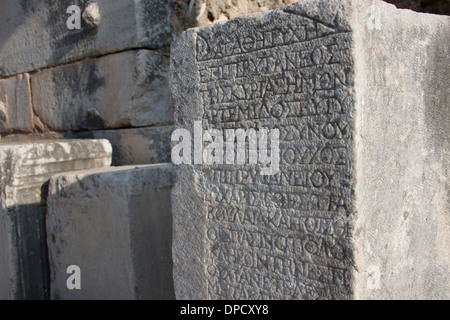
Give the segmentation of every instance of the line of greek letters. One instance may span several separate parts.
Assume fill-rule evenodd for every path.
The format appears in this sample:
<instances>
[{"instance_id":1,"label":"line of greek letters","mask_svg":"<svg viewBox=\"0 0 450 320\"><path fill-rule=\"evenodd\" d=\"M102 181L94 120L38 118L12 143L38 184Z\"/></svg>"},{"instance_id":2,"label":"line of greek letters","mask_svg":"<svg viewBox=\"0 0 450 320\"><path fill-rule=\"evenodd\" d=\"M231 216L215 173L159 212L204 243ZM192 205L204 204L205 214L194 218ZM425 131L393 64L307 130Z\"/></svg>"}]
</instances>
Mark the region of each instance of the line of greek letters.
<instances>
[{"instance_id":1,"label":"line of greek letters","mask_svg":"<svg viewBox=\"0 0 450 320\"><path fill-rule=\"evenodd\" d=\"M284 141L289 142L302 140L302 142L306 141L335 140L349 139L351 130L349 129L351 120L350 116L343 114L335 115L318 115L310 117L298 118L287 118L277 120L275 124L272 118L258 119L259 127L271 128L278 127L280 131L280 142ZM243 129L245 130L256 127L253 119L243 119L233 122L216 122L210 123L205 115L203 124L207 124L216 129L226 130L227 129ZM238 107L245 110L242 106Z\"/></svg>"},{"instance_id":2,"label":"line of greek letters","mask_svg":"<svg viewBox=\"0 0 450 320\"><path fill-rule=\"evenodd\" d=\"M298 170L291 168L281 168L280 172L271 176L265 176L259 175L256 171L245 169L232 169L228 170L224 169L215 169L213 168L205 173L208 178L216 183L236 185L266 185L289 186L320 189L319 188L335 187L337 188L341 187L340 182L343 178L340 172L329 169L319 168L321 169L308 169Z\"/></svg>"},{"instance_id":3,"label":"line of greek letters","mask_svg":"<svg viewBox=\"0 0 450 320\"><path fill-rule=\"evenodd\" d=\"M246 298L262 296L280 299L288 297L299 299L312 299L322 297L332 297L333 293L329 291L346 289L349 290L349 284L350 274L348 270L329 267L322 267L302 262L296 262L294 267L296 274L296 278L270 276L260 273L256 273L254 269L250 269L243 267L237 269L219 268L216 266L208 266L211 277L208 277L208 288L211 294L215 294L219 296L231 298Z\"/></svg>"},{"instance_id":4,"label":"line of greek letters","mask_svg":"<svg viewBox=\"0 0 450 320\"><path fill-rule=\"evenodd\" d=\"M302 256L308 254L319 257L330 259L335 259L341 261L346 258L346 253L344 247L336 239L320 237L315 237L309 234L302 235L299 233L294 236L285 236L278 234L270 234L264 231L253 231L244 229L223 227L215 226L217 227L210 227L207 231L207 238L214 243L233 243L245 247L269 250L270 252L284 254L292 254ZM220 256L220 250L221 246L214 246L219 252L216 257L226 259L229 252L225 252L223 256ZM214 249L212 252L214 256Z\"/></svg>"},{"instance_id":5,"label":"line of greek letters","mask_svg":"<svg viewBox=\"0 0 450 320\"><path fill-rule=\"evenodd\" d=\"M215 105L243 101L251 101L252 99L282 97L284 98L288 95L309 95L321 91L328 92L334 95L336 90L341 86L346 86L351 79L349 74L343 71L339 73L335 72L331 73L321 71L316 73L312 76L307 78L301 74L289 76L284 75L279 78L266 78L260 81L254 80L241 84L232 83L219 85L216 83L208 88L199 89L202 104L211 106ZM322 101L312 101L311 99L304 101L296 101L306 103L306 108L309 104L313 104L308 108L325 108ZM341 100L332 102L342 104ZM339 111L342 108L334 108ZM322 114L318 112L315 114Z\"/></svg>"},{"instance_id":6,"label":"line of greek letters","mask_svg":"<svg viewBox=\"0 0 450 320\"><path fill-rule=\"evenodd\" d=\"M352 229L349 225L349 223L339 219L335 219L305 216L298 216L298 212L293 210L278 210L269 212L257 207L251 207L241 208L236 206L222 207L209 205L207 218L213 222L221 222L236 223L239 225L244 225L268 228L276 230L281 230L281 229L298 232L302 234L309 234L317 236L333 236L337 238L348 238Z\"/></svg>"},{"instance_id":7,"label":"line of greek letters","mask_svg":"<svg viewBox=\"0 0 450 320\"><path fill-rule=\"evenodd\" d=\"M259 75L273 76L278 73L283 74L291 71L290 75L294 75L303 69L317 66L334 65L341 63L341 59L348 54L350 48L342 48L335 44L326 46L321 45L312 49L296 51L276 51L258 56L253 55L241 57L226 63L216 64L203 64L200 70L200 83L205 83L226 80L236 81L236 79ZM347 83L342 80L342 84ZM339 75L342 79L343 75Z\"/></svg>"},{"instance_id":8,"label":"line of greek letters","mask_svg":"<svg viewBox=\"0 0 450 320\"><path fill-rule=\"evenodd\" d=\"M336 167L347 166L348 162L348 153L347 146L339 145L308 145L294 144L280 143L280 165L327 165ZM248 152L246 149L246 155L248 158ZM221 162L225 164L225 161Z\"/></svg>"},{"instance_id":9,"label":"line of greek letters","mask_svg":"<svg viewBox=\"0 0 450 320\"><path fill-rule=\"evenodd\" d=\"M333 199L349 197L351 193L351 189L349 185L344 185L341 187L332 187L328 188L314 189L303 187L299 187L272 185L224 185L216 186L211 183L204 183L204 194L208 196L203 200L212 204L217 202L217 205L228 204L226 205L241 204L245 206L256 206L266 199L273 201L281 201L284 203L271 205L270 208L291 209L288 205L293 204L297 201L300 206L307 206L307 203L301 203L302 199L306 199L307 195L312 195L315 201L320 201L322 209L327 208L325 204L329 202L329 197L333 197ZM248 196L252 203L240 202L235 201L237 195ZM323 210L315 209L312 204L312 209L325 215L332 210ZM263 194L270 193L268 196L253 197L254 193L259 193ZM300 198L291 197L291 194L297 194ZM296 210L302 210L298 206ZM309 202L310 204L315 202ZM339 210L341 213L343 210Z\"/></svg>"},{"instance_id":10,"label":"line of greek letters","mask_svg":"<svg viewBox=\"0 0 450 320\"><path fill-rule=\"evenodd\" d=\"M301 194L293 192L283 192L265 191L261 192L232 188L226 188L223 186L219 186L205 193L205 200L212 201L223 205L240 204L289 209L295 209L305 211L310 211L314 210L341 213L346 213L349 207L345 197L335 194L328 195L309 193Z\"/></svg>"},{"instance_id":11,"label":"line of greek letters","mask_svg":"<svg viewBox=\"0 0 450 320\"><path fill-rule=\"evenodd\" d=\"M338 31L322 24L308 19L297 19L297 22L290 22L285 26L274 29L269 24L260 28L252 28L252 31L246 34L239 33L227 33L222 36L216 35L209 37L206 32L197 35L197 61L205 61L215 59L220 59L228 56L232 56L251 52L304 42L331 36L338 33ZM270 27L273 30L263 30ZM340 34L345 35L345 33Z\"/></svg>"},{"instance_id":12,"label":"line of greek letters","mask_svg":"<svg viewBox=\"0 0 450 320\"><path fill-rule=\"evenodd\" d=\"M210 276L220 281L228 281L231 283L240 283L265 289L271 289L267 282L280 279L298 279L300 278L312 280L325 284L348 285L348 270L329 266L322 266L295 259L287 259L271 255L244 253L239 258L230 253L231 259L241 259L235 265L231 265L222 263L207 266L207 271ZM256 274L255 269L261 270ZM271 275L270 279L267 275Z\"/></svg>"},{"instance_id":13,"label":"line of greek letters","mask_svg":"<svg viewBox=\"0 0 450 320\"><path fill-rule=\"evenodd\" d=\"M266 287L272 284L272 288L268 289L264 289L254 286L249 286L245 284L223 282L217 283L210 281L208 283L208 292L211 299L258 300L287 299L292 299L315 300L321 298L327 298L332 299L336 296L333 292L340 291L342 297L342 286L330 285L321 285L319 286L315 283L311 285L303 283L303 281L279 280L261 279L260 283L266 283Z\"/></svg>"}]
</instances>

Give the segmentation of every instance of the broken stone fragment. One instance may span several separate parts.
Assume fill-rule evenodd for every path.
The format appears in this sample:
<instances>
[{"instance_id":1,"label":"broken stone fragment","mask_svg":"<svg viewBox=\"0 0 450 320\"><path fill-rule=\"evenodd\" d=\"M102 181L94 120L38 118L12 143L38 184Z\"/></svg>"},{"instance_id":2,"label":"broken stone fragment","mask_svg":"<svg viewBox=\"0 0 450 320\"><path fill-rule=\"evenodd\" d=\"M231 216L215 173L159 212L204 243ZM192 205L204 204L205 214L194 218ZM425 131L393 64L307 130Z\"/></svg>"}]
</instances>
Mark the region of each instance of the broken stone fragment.
<instances>
[{"instance_id":1,"label":"broken stone fragment","mask_svg":"<svg viewBox=\"0 0 450 320\"><path fill-rule=\"evenodd\" d=\"M89 28L94 28L99 26L101 18L100 12L100 8L96 2L92 2L87 5L87 6L84 11L82 17L84 21Z\"/></svg>"}]
</instances>

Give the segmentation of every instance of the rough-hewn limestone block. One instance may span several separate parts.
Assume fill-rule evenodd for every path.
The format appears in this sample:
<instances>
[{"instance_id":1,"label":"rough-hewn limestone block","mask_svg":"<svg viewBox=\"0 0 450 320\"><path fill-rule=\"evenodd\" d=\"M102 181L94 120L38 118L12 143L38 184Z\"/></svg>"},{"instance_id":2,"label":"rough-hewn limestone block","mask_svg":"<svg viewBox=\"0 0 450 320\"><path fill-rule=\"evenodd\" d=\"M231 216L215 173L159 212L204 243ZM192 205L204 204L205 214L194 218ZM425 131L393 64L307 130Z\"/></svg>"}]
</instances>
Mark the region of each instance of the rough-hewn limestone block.
<instances>
[{"instance_id":1,"label":"rough-hewn limestone block","mask_svg":"<svg viewBox=\"0 0 450 320\"><path fill-rule=\"evenodd\" d=\"M449 298L448 148L449 144L448 92L449 18L401 10L380 1L304 0L268 13L249 15L185 32L172 47L171 81L177 129L186 129L195 136L194 121L201 121L203 129L280 129L280 172L271 176L261 176L262 165L183 164L175 167L176 180L172 195L174 221L173 248L175 293L178 299L255 299ZM206 135L207 140L219 143L220 138Z\"/></svg>"},{"instance_id":2,"label":"rough-hewn limestone block","mask_svg":"<svg viewBox=\"0 0 450 320\"><path fill-rule=\"evenodd\" d=\"M173 126L164 126L162 127L155 127L131 129L110 130L92 131L70 135L70 137L83 138L106 139L110 141L113 148L113 166L138 165L147 164L166 163L170 163L170 135L173 130Z\"/></svg>"},{"instance_id":3,"label":"rough-hewn limestone block","mask_svg":"<svg viewBox=\"0 0 450 320\"><path fill-rule=\"evenodd\" d=\"M53 130L60 131L130 127L139 127L172 122L173 114L168 91L168 59L159 53L146 50L135 50L108 56L44 70L31 77L33 92L33 106L42 123Z\"/></svg>"},{"instance_id":4,"label":"rough-hewn limestone block","mask_svg":"<svg viewBox=\"0 0 450 320\"><path fill-rule=\"evenodd\" d=\"M0 144L0 256L0 300L7 299L44 299L48 297L49 291L49 273L46 241L45 220L47 188L46 182L55 174L68 171L105 167L111 165L112 149L108 141L104 140L59 140L28 143Z\"/></svg>"},{"instance_id":5,"label":"rough-hewn limestone block","mask_svg":"<svg viewBox=\"0 0 450 320\"><path fill-rule=\"evenodd\" d=\"M171 250L172 222L170 204L170 189L172 185L171 165L152 165L139 167L121 167L102 170L62 174L51 179L49 191L47 225L51 275L51 299L174 299L172 273ZM77 265L81 271L81 290L68 290L66 283L68 276L66 272L69 265Z\"/></svg>"},{"instance_id":6,"label":"rough-hewn limestone block","mask_svg":"<svg viewBox=\"0 0 450 320\"><path fill-rule=\"evenodd\" d=\"M0 133L6 133L12 131L17 131L30 132L33 127L33 117L31 103L31 97L29 81L29 75L27 74L16 76L4 80L0 80Z\"/></svg>"},{"instance_id":7,"label":"rough-hewn limestone block","mask_svg":"<svg viewBox=\"0 0 450 320\"><path fill-rule=\"evenodd\" d=\"M69 6L76 5L80 8L80 15L82 15L88 0L63 0L57 1L34 0L30 1L3 1L0 5L0 44L2 48L0 52L0 76L15 74L89 57L120 51L129 48L145 48L154 49L161 48L170 39L170 18L171 8L170 1L164 0L97 0L100 16L100 21L97 27L88 26L81 16L81 29L69 29L67 25L68 20L74 23L78 16L74 16L74 11L67 13Z\"/></svg>"}]
</instances>

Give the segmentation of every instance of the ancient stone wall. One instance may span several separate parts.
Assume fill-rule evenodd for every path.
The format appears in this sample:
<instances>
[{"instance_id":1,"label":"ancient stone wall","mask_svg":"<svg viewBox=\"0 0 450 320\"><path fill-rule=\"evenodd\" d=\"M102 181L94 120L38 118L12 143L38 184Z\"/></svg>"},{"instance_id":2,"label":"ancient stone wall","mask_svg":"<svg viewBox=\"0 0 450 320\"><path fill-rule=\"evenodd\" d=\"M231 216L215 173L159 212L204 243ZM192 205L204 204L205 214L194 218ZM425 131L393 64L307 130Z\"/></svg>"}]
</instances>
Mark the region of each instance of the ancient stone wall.
<instances>
[{"instance_id":1,"label":"ancient stone wall","mask_svg":"<svg viewBox=\"0 0 450 320\"><path fill-rule=\"evenodd\" d=\"M136 277L124 281L113 292L93 286L84 298L105 295L110 298L173 298L172 280L166 271L161 278L145 278L149 261L154 271L172 267L167 246L171 240L168 193L173 179L170 166L159 164L171 161L171 134L175 126L201 129L250 129L256 122L260 128L278 129L281 140L280 172L273 176L260 175L257 166L232 167L209 166L179 167L173 199L175 224L175 286L177 297L224 298L386 298L449 297L444 287L448 278L448 244L446 212L448 125L446 109L448 68L448 25L442 17L417 14L375 1L301 1L297 5L268 13L294 0L45 0L13 1L0 2L0 272L0 299L49 299L50 274L52 270L53 298L81 298L65 293L62 262L78 257L78 244L94 255L114 245L121 254L108 257L127 260ZM449 0L389 1L401 8L449 15ZM128 246L94 241L97 229L108 234L97 215L104 213L104 202L109 214L105 218L112 227L121 230ZM158 263L153 262L142 239L144 227L154 231L150 251L160 258ZM51 187L50 219L46 222L48 181L55 174ZM85 259L88 268L104 268L101 260ZM111 164L115 166L158 164L154 166L104 169ZM152 229L152 221L162 222L164 229ZM152 283L160 289L156 295L147 287ZM84 234L82 228L93 220L95 224ZM169 69L172 68L172 93L169 87ZM362 18L353 22L350 13ZM72 247L63 241L71 236ZM49 265L47 241L51 244ZM182 33L193 26L202 28ZM147 259L144 266L136 257ZM414 282L407 274L415 272ZM74 234L71 226L82 231ZM95 171L79 172L92 167Z\"/></svg>"},{"instance_id":2,"label":"ancient stone wall","mask_svg":"<svg viewBox=\"0 0 450 320\"><path fill-rule=\"evenodd\" d=\"M69 0L54 2L36 0L25 2L9 1L1 3L0 64L0 136L3 141L20 141L38 139L71 138L107 138L113 143L114 152L113 165L160 163L170 161L169 141L173 120L173 115L168 86L169 50L171 41L187 28L206 24L221 19L263 10L269 10L292 1L177 1L171 0L135 1L101 0L97 1ZM72 5L78 6L81 11L80 29L68 29L67 23L72 14L66 10ZM92 11L92 5L98 6L98 20L91 24L85 13Z\"/></svg>"},{"instance_id":3,"label":"ancient stone wall","mask_svg":"<svg viewBox=\"0 0 450 320\"><path fill-rule=\"evenodd\" d=\"M233 18L240 15L256 12L265 12L295 1L290 0L170 0L135 1L103 0L67 0L54 2L36 0L27 2L7 1L0 4L0 90L0 140L5 141L64 138L103 138L110 139L115 150L114 165L122 165L167 162L171 159L168 151L173 118L167 79L169 64L169 49L171 42L187 29ZM402 8L409 8L419 11L448 14L448 0L430 1L390 1ZM98 6L99 17L96 21L86 13L80 22L80 29L68 30L67 23L72 14L66 10L72 5L78 5L81 13L94 11L92 5ZM146 144L144 152L137 150L136 144Z\"/></svg>"}]
</instances>

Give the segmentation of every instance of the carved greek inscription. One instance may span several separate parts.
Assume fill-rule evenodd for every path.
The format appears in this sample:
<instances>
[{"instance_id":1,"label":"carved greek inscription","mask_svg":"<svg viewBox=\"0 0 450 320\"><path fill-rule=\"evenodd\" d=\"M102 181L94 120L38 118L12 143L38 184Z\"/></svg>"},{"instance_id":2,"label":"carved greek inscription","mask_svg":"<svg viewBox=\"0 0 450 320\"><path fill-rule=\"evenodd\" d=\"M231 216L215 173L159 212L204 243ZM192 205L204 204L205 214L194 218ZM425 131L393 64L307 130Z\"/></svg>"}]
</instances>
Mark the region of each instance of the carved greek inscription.
<instances>
[{"instance_id":1,"label":"carved greek inscription","mask_svg":"<svg viewBox=\"0 0 450 320\"><path fill-rule=\"evenodd\" d=\"M216 205L227 205L240 204L252 206L272 207L286 209L296 209L304 211L314 211L312 210L331 212L341 213L345 214L351 207L346 194L327 194L307 192L301 193L293 191L267 191L249 190L224 186L220 186L210 190L205 189L205 200L216 202Z\"/></svg>"},{"instance_id":2,"label":"carved greek inscription","mask_svg":"<svg viewBox=\"0 0 450 320\"><path fill-rule=\"evenodd\" d=\"M344 86L349 85L349 80L351 79L350 70L337 66L343 60L346 48L337 52L338 45L334 43L326 46L322 44L316 47L295 51L291 51L271 52L271 55L261 53L255 56L243 56L222 65L208 64L199 70L201 78L201 83L209 83L215 81L232 81L241 80L243 83L248 76L257 74L259 79L264 79L266 75L273 77L279 74L288 75L288 77L280 77L279 79L290 89L297 87L298 81L304 78L305 82L315 83L317 89L324 89L334 87L339 85ZM304 69L301 77L296 77L300 69ZM327 66L337 65L332 70L330 67L326 72ZM313 68L320 65L320 68Z\"/></svg>"},{"instance_id":3,"label":"carved greek inscription","mask_svg":"<svg viewBox=\"0 0 450 320\"><path fill-rule=\"evenodd\" d=\"M308 99L293 101L270 101L260 104L250 103L246 105L242 103L236 103L224 105L220 105L205 112L205 117L209 124L217 124L231 122L237 122L245 120L282 119L296 118L300 119L306 117L330 116L337 114L345 114L349 104L348 98L341 100L334 98L325 98L323 99ZM213 104L217 102L212 100L208 100L205 104ZM241 99L245 101L250 101L255 98L244 98Z\"/></svg>"},{"instance_id":4,"label":"carved greek inscription","mask_svg":"<svg viewBox=\"0 0 450 320\"><path fill-rule=\"evenodd\" d=\"M260 268L251 268L244 265L244 261L236 265L230 264L219 264L207 267L208 284L211 289L211 294L218 297L230 297L230 299L316 299L324 297L337 297L337 293L350 284L350 273L348 270L329 266L320 266L316 264L295 260L281 259L275 256L266 255L256 258ZM252 257L247 255L244 260L250 261ZM229 256L234 258L232 254L228 253Z\"/></svg>"},{"instance_id":5,"label":"carved greek inscription","mask_svg":"<svg viewBox=\"0 0 450 320\"><path fill-rule=\"evenodd\" d=\"M239 166L201 166L200 185L207 208L203 238L205 248L204 267L209 299L296 299L341 298L350 297L351 270L353 263L351 240L352 236L353 192L352 161L353 135L353 64L351 58L352 39L349 32L336 26L290 12L277 11L263 19L255 18L254 24L241 25L239 18L222 25L203 29L197 34L197 59L200 103L203 107L203 128L229 129L276 128L280 130L280 171L273 176L262 176L250 163Z\"/></svg>"},{"instance_id":6,"label":"carved greek inscription","mask_svg":"<svg viewBox=\"0 0 450 320\"><path fill-rule=\"evenodd\" d=\"M210 181L220 184L241 185L258 185L277 186L300 187L317 190L320 189L341 188L342 184L348 177L342 175L342 172L326 168L309 169L305 168L298 169L285 166L277 174L268 176L262 176L255 171L249 168L243 169L234 169L212 168L204 173Z\"/></svg>"},{"instance_id":7,"label":"carved greek inscription","mask_svg":"<svg viewBox=\"0 0 450 320\"><path fill-rule=\"evenodd\" d=\"M214 59L223 59L227 57L251 53L256 51L292 45L298 43L310 42L316 41L324 43L325 38L345 31L318 21L304 17L288 14L280 14L290 18L274 28L272 20L258 21L258 25L236 32L219 34L213 34L211 30L203 30L203 33L198 35L197 46L197 61L206 61ZM238 28L239 21L236 20L230 23L236 24L234 28ZM278 18L283 19L283 17Z\"/></svg>"},{"instance_id":8,"label":"carved greek inscription","mask_svg":"<svg viewBox=\"0 0 450 320\"><path fill-rule=\"evenodd\" d=\"M300 216L293 210L263 210L257 207L240 207L236 205L231 205L226 208L208 205L208 221L217 222L236 223L242 225L246 225L260 227L267 227L279 230L288 230L307 235L333 236L335 238L340 239L349 238L351 235L352 227L349 222L338 218L321 217L304 215ZM214 231L215 235L219 232Z\"/></svg>"}]
</instances>

